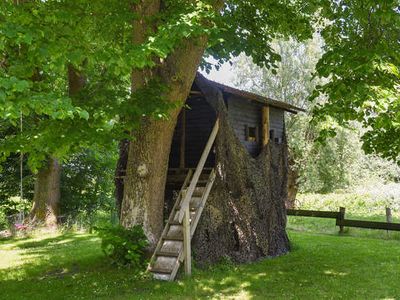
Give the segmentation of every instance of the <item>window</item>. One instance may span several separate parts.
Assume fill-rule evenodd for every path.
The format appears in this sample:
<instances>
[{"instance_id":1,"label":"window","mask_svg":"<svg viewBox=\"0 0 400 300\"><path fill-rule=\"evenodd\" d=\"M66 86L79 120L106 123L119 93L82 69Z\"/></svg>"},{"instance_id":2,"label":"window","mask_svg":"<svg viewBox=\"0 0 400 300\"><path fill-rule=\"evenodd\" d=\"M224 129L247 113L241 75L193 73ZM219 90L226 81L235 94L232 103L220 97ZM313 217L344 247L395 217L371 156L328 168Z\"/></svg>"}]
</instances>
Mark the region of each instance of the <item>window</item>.
<instances>
[{"instance_id":1,"label":"window","mask_svg":"<svg viewBox=\"0 0 400 300\"><path fill-rule=\"evenodd\" d=\"M275 131L276 130L273 129L269 130L269 136L270 140L274 141L275 137Z\"/></svg>"},{"instance_id":2,"label":"window","mask_svg":"<svg viewBox=\"0 0 400 300\"><path fill-rule=\"evenodd\" d=\"M246 124L246 141L253 142L258 142L259 138L258 129L258 127L254 127L248 126Z\"/></svg>"}]
</instances>

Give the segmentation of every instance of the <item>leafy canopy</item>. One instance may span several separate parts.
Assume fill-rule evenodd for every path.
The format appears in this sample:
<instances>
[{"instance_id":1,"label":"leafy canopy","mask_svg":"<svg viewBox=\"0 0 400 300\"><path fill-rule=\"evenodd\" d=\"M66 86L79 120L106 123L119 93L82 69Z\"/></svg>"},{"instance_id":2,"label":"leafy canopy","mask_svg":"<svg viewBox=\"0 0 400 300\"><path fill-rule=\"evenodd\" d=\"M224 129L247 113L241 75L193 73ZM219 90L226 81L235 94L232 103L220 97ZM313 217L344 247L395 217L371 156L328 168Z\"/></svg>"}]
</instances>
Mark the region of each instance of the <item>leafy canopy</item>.
<instances>
[{"instance_id":1,"label":"leafy canopy","mask_svg":"<svg viewBox=\"0 0 400 300\"><path fill-rule=\"evenodd\" d=\"M199 37L207 37L205 56L212 56L221 64L244 52L259 66L275 68L280 59L270 44L275 38L291 36L300 40L310 38L316 26L324 26L322 33L326 43L326 53L317 66L318 75L328 78L328 83L318 88L315 96L323 92L330 100L316 111L316 119L329 115L344 123L355 118L371 128L364 137L365 150L379 152L394 159L400 150L399 134L399 49L398 36L399 20L398 1L371 1L239 0L166 0L162 1L150 0L79 0L17 1L5 0L0 2L0 122L17 129L21 113L24 120L24 131L13 130L0 143L0 152L3 158L15 152L29 153L29 165L34 169L49 155L62 159L85 148L111 145L111 141L123 137L125 132L138 125L142 116L166 118L171 107L183 104L164 101L163 94L168 87L154 79L141 89L131 93L130 73L132 69L155 70L186 40L196 41ZM136 12L139 5L157 6L157 12L143 20L150 25L143 41L133 41L134 21L144 19ZM85 85L78 94L71 95L68 91L68 71L71 67L84 77ZM211 66L203 60L202 67L208 70Z\"/></svg>"},{"instance_id":2,"label":"leafy canopy","mask_svg":"<svg viewBox=\"0 0 400 300\"><path fill-rule=\"evenodd\" d=\"M333 118L341 124L347 124L352 120L356 120L362 123L367 130L362 137L364 150L368 153L377 153L385 157L400 162L400 49L399 37L400 27L400 2L394 0L360 1L353 0L347 1L333 1L323 11L323 15L327 20L327 26L323 29L322 34L326 44L325 53L317 66L317 75L327 79L327 83L318 87L312 98L316 98L320 94L326 95L329 99L315 110L315 117L317 121ZM322 131L322 138L336 134L334 127Z\"/></svg>"}]
</instances>

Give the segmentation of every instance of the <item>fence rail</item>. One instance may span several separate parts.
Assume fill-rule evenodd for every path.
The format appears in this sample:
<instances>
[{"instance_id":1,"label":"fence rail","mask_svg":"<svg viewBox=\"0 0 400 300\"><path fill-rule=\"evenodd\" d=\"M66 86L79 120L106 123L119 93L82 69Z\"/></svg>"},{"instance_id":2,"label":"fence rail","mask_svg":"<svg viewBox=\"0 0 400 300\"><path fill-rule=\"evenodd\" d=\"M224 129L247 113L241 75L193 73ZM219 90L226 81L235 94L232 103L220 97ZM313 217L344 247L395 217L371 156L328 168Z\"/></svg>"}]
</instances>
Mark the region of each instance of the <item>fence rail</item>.
<instances>
[{"instance_id":1,"label":"fence rail","mask_svg":"<svg viewBox=\"0 0 400 300\"><path fill-rule=\"evenodd\" d=\"M345 208L341 207L338 211L325 211L307 210L303 210L287 209L287 215L296 216L327 218L336 219L336 226L340 226L340 232L343 232L344 227L352 227L374 229L378 229L390 231L400 231L400 223L392 223L391 220L392 218L391 211L388 207L386 210L387 222L379 222L373 221L357 220L345 219Z\"/></svg>"}]
</instances>

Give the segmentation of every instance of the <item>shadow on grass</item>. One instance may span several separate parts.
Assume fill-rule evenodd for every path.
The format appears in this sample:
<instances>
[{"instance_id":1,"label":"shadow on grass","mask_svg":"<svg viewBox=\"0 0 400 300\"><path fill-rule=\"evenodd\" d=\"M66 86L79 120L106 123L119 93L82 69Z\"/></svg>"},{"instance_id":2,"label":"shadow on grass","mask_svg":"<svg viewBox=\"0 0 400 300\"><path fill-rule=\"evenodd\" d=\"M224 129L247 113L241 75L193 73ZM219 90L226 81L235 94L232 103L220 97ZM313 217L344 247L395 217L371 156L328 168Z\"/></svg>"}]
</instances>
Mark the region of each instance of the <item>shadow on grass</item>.
<instances>
[{"instance_id":1,"label":"shadow on grass","mask_svg":"<svg viewBox=\"0 0 400 300\"><path fill-rule=\"evenodd\" d=\"M293 242L292 253L278 258L268 259L246 265L221 264L205 270L195 269L192 278L181 276L179 282L162 282L135 277L131 270L111 268L104 258L99 248L99 241L93 236L77 236L68 234L61 237L43 239L41 244L21 243L23 256L32 259L20 267L21 274L15 278L8 278L0 283L0 289L4 298L15 299L35 299L47 297L61 299L73 298L88 299L200 299L208 298L219 299L312 299L331 298L360 299L395 298L400 294L397 278L397 269L400 264L399 245L397 241L385 241L334 236L323 236L290 232L290 237ZM16 272L10 268L3 272Z\"/></svg>"},{"instance_id":2,"label":"shadow on grass","mask_svg":"<svg viewBox=\"0 0 400 300\"><path fill-rule=\"evenodd\" d=\"M66 233L57 236L45 238L40 240L27 241L27 239L21 239L9 240L8 243L11 247L5 249L2 253L13 255L14 263L8 268L0 269L0 280L22 280L36 278L41 278L53 275L58 276L59 274L74 273L81 269L86 269L104 258L100 249L99 239L95 236L70 233Z\"/></svg>"},{"instance_id":3,"label":"shadow on grass","mask_svg":"<svg viewBox=\"0 0 400 300\"><path fill-rule=\"evenodd\" d=\"M81 240L87 240L88 238L87 236L83 236L75 233L67 233L56 236L36 241L25 242L19 243L20 239L16 245L16 247L22 249L41 248L46 247L44 248L53 247L62 241L64 244L67 243L73 243L78 242Z\"/></svg>"}]
</instances>

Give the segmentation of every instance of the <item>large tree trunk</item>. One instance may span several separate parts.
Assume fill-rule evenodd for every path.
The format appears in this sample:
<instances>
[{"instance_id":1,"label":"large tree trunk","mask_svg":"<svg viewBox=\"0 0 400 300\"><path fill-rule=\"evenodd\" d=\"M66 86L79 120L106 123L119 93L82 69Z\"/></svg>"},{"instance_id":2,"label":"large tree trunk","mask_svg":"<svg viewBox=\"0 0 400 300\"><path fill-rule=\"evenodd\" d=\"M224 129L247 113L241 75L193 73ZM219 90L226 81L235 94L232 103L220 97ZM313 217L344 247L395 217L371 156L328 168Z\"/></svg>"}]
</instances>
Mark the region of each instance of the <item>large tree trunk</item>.
<instances>
[{"instance_id":1,"label":"large tree trunk","mask_svg":"<svg viewBox=\"0 0 400 300\"><path fill-rule=\"evenodd\" d=\"M33 207L30 213L30 222L37 224L44 224L48 226L53 226L57 224L57 218L59 214L60 188L60 182L61 168L57 160L53 158L50 158L45 166L39 170L36 179L34 191Z\"/></svg>"},{"instance_id":2,"label":"large tree trunk","mask_svg":"<svg viewBox=\"0 0 400 300\"><path fill-rule=\"evenodd\" d=\"M157 120L146 117L142 120L141 128L132 133L134 140L130 142L126 174L124 182L124 193L120 218L121 224L126 227L139 224L143 226L146 235L149 240L151 249L155 246L160 236L163 226L164 193L171 142L174 130L180 110L180 108L170 112L168 120ZM150 70L132 70L132 92L144 87L153 79L156 79L167 87L168 91L162 95L166 101L183 105L188 95L207 42L206 37L199 37L195 40L191 39L182 41L176 49L166 60L159 63L157 67ZM135 43L140 44L144 41L151 30L151 26L145 22L160 11L160 1L144 1L134 7L134 11L143 18L134 21L134 30L133 39Z\"/></svg>"},{"instance_id":3,"label":"large tree trunk","mask_svg":"<svg viewBox=\"0 0 400 300\"><path fill-rule=\"evenodd\" d=\"M195 255L196 261L201 264L213 263L225 257L229 257L236 262L246 262L253 261L266 256L275 256L284 254L289 251L290 246L286 231L286 218L285 201L287 197L287 143L278 144L271 142L263 148L261 152L256 158L252 158L235 133L230 120L221 92L205 83L200 76L196 82L209 102L217 110L220 121L220 129L215 144L217 177L206 204L192 243Z\"/></svg>"},{"instance_id":4,"label":"large tree trunk","mask_svg":"<svg viewBox=\"0 0 400 300\"><path fill-rule=\"evenodd\" d=\"M124 187L124 194L120 219L123 226L128 227L137 224L143 225L146 234L150 242L150 248L154 247L161 233L163 226L164 195L169 156L172 139L178 116L181 108L170 111L168 120L156 120L148 118L143 118L140 129L132 133L135 139L130 142ZM191 41L186 41L181 45L180 49L168 58L164 66L159 69L158 78L169 87L168 92L164 95L165 100L183 105L190 91L200 60L205 48L206 40L203 38L195 44ZM137 77L136 71L133 77ZM142 75L146 76L144 70Z\"/></svg>"}]
</instances>

